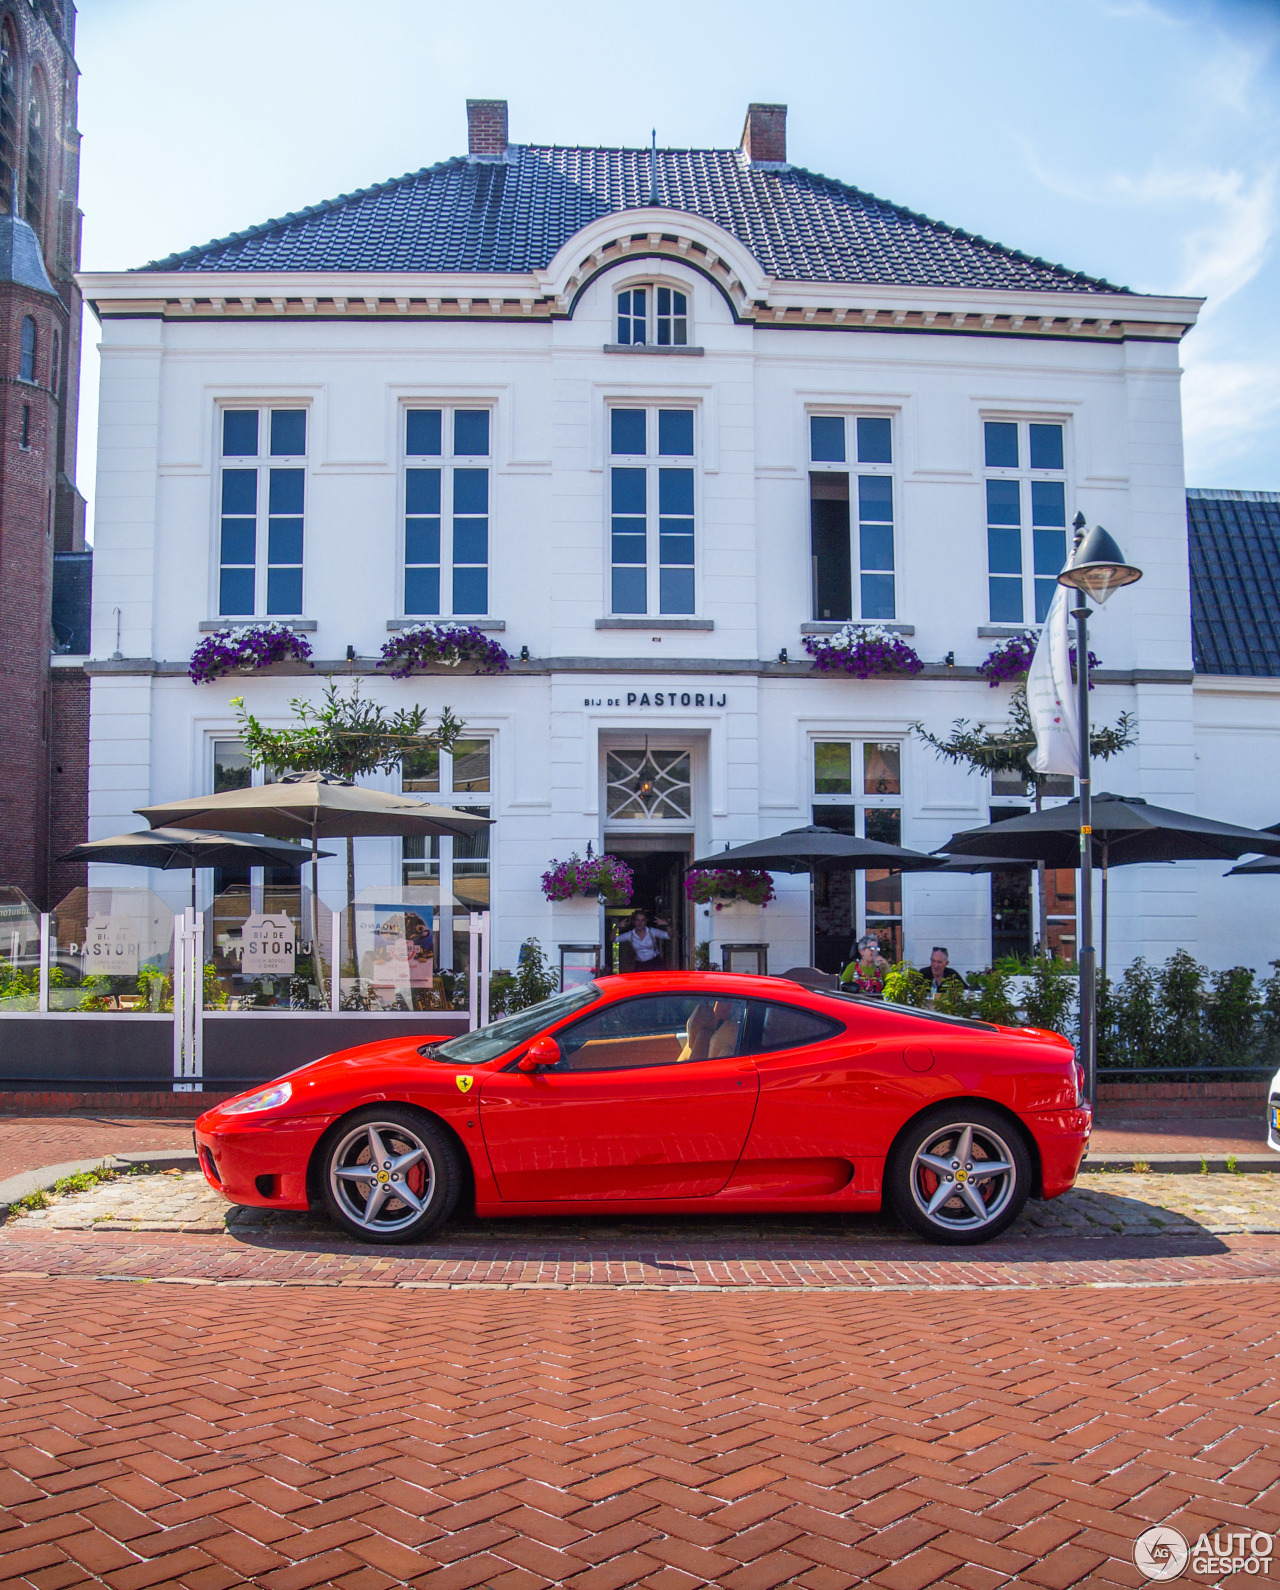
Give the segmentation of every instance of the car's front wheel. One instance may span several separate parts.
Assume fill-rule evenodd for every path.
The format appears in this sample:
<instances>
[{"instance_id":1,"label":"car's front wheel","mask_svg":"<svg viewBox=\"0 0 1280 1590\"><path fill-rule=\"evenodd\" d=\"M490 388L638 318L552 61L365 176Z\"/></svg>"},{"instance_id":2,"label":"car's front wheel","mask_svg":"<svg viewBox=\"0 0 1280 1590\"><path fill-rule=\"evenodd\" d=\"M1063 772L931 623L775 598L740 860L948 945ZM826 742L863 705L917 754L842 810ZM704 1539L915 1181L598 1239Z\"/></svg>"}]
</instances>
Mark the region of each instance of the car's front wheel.
<instances>
[{"instance_id":1,"label":"car's front wheel","mask_svg":"<svg viewBox=\"0 0 1280 1590\"><path fill-rule=\"evenodd\" d=\"M1031 1157L1021 1130L1000 1113L981 1104L960 1104L932 1109L912 1124L895 1146L886 1165L885 1192L889 1206L900 1221L929 1240L957 1245L983 1243L1005 1230L1020 1213L1028 1198L1032 1176Z\"/></svg>"},{"instance_id":2,"label":"car's front wheel","mask_svg":"<svg viewBox=\"0 0 1280 1590\"><path fill-rule=\"evenodd\" d=\"M456 1205L463 1179L458 1150L446 1131L428 1116L404 1107L382 1104L361 1109L338 1124L324 1152L322 1168L324 1200L331 1219L360 1240L382 1243L408 1242L423 1237L447 1219Z\"/></svg>"}]
</instances>

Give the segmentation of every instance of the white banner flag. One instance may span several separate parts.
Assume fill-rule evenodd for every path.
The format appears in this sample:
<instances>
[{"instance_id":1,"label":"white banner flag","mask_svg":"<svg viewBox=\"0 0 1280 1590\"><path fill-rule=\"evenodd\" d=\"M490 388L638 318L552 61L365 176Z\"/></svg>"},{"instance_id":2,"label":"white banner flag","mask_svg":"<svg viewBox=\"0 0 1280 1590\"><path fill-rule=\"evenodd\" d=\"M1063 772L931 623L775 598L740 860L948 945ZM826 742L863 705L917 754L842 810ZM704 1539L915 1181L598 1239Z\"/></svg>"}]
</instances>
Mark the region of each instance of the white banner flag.
<instances>
[{"instance_id":1,"label":"white banner flag","mask_svg":"<svg viewBox=\"0 0 1280 1590\"><path fill-rule=\"evenodd\" d=\"M1079 774L1080 733L1076 694L1070 670L1070 622L1068 603L1075 593L1060 585L1054 596L1028 672L1026 689L1030 716L1037 744L1028 759L1030 767L1040 774Z\"/></svg>"}]
</instances>

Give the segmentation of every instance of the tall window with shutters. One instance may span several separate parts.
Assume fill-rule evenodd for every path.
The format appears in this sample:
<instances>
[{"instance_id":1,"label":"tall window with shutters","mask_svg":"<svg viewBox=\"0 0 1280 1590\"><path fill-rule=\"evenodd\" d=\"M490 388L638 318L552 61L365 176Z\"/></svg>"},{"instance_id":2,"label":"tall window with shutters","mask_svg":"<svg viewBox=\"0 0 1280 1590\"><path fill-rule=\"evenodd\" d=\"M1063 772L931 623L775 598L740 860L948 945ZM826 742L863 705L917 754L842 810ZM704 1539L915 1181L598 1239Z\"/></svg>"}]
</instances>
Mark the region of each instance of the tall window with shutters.
<instances>
[{"instance_id":1,"label":"tall window with shutters","mask_svg":"<svg viewBox=\"0 0 1280 1590\"><path fill-rule=\"evenodd\" d=\"M224 407L220 416L221 452L218 599L220 617L300 617L304 609L304 529L306 481L307 409L281 406L257 408Z\"/></svg>"}]
</instances>

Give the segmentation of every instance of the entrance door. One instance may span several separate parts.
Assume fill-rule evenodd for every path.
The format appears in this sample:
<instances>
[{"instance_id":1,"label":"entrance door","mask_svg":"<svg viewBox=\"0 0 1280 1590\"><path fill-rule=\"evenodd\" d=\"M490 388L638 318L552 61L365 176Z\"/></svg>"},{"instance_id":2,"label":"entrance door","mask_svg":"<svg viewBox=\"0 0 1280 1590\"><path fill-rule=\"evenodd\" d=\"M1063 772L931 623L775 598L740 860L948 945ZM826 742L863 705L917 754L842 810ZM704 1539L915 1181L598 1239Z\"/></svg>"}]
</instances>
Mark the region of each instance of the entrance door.
<instances>
[{"instance_id":1,"label":"entrance door","mask_svg":"<svg viewBox=\"0 0 1280 1590\"><path fill-rule=\"evenodd\" d=\"M714 1194L726 1184L741 1155L754 1113L759 1084L754 1062L741 1055L747 1002L692 994L643 996L612 1003L556 1034L564 1056L557 1067L532 1074L512 1070L484 1076L480 1104L481 1131L502 1199L517 1203L606 1199L689 1198Z\"/></svg>"},{"instance_id":2,"label":"entrance door","mask_svg":"<svg viewBox=\"0 0 1280 1590\"><path fill-rule=\"evenodd\" d=\"M664 961L666 969L687 969L691 963L688 925L690 912L684 889L684 880L690 855L689 841L680 836L659 839L609 835L604 845L607 851L625 861L632 871L634 882L632 902L628 907L607 907L606 966L613 967L613 946L618 933L628 931L632 913L638 909L644 910L650 924L663 926L670 936Z\"/></svg>"}]
</instances>

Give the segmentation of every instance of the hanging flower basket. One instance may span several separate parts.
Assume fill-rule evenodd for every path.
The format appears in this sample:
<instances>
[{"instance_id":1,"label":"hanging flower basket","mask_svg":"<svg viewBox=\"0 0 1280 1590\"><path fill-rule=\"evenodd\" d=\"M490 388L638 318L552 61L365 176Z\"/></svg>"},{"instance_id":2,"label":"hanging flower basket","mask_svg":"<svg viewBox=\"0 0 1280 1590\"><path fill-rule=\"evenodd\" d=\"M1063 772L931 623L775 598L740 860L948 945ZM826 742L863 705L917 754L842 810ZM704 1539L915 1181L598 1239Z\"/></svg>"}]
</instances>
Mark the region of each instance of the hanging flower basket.
<instances>
[{"instance_id":1,"label":"hanging flower basket","mask_svg":"<svg viewBox=\"0 0 1280 1590\"><path fill-rule=\"evenodd\" d=\"M189 662L188 673L193 683L209 682L232 671L252 672L282 661L308 662L313 652L309 641L283 624L268 622L227 627L208 635L196 648Z\"/></svg>"},{"instance_id":2,"label":"hanging flower basket","mask_svg":"<svg viewBox=\"0 0 1280 1590\"><path fill-rule=\"evenodd\" d=\"M863 679L881 676L908 676L920 673L924 666L923 661L901 636L878 625L847 625L832 635L804 637L803 646L814 659L815 668L822 672L843 672Z\"/></svg>"},{"instance_id":3,"label":"hanging flower basket","mask_svg":"<svg viewBox=\"0 0 1280 1590\"><path fill-rule=\"evenodd\" d=\"M599 897L606 905L621 906L629 904L632 898L634 885L633 874L625 862L611 855L589 856L584 860L574 853L565 861L553 861L549 870L542 875L542 889L545 897L552 902L562 902L578 897Z\"/></svg>"},{"instance_id":4,"label":"hanging flower basket","mask_svg":"<svg viewBox=\"0 0 1280 1590\"><path fill-rule=\"evenodd\" d=\"M986 678L990 687L994 688L1005 683L1016 683L1026 678L1038 640L1037 631L1027 630L1023 634L1012 636L1002 641L994 647L979 667L979 673Z\"/></svg>"},{"instance_id":5,"label":"hanging flower basket","mask_svg":"<svg viewBox=\"0 0 1280 1590\"><path fill-rule=\"evenodd\" d=\"M740 902L765 908L776 897L772 877L768 872L748 870L707 869L688 872L685 881L685 891L688 899L697 904L713 904L719 912L725 905Z\"/></svg>"},{"instance_id":6,"label":"hanging flower basket","mask_svg":"<svg viewBox=\"0 0 1280 1590\"><path fill-rule=\"evenodd\" d=\"M507 671L510 655L502 646L475 626L425 621L400 630L383 646L378 667L390 669L392 677L403 678L430 665L457 667L465 663L478 663L477 673L489 673Z\"/></svg>"}]
</instances>

